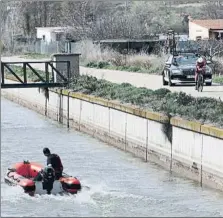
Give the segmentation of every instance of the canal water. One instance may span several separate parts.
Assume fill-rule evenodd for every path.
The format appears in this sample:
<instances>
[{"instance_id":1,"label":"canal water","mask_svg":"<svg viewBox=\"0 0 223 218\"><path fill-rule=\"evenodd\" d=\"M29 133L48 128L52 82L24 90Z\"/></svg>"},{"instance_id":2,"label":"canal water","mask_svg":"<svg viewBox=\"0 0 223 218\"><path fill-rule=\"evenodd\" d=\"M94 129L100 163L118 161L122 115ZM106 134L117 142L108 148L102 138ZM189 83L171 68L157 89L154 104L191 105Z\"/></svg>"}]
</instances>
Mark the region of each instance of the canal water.
<instances>
[{"instance_id":1,"label":"canal water","mask_svg":"<svg viewBox=\"0 0 223 218\"><path fill-rule=\"evenodd\" d=\"M79 132L72 130L68 130L56 122L54 122L32 111L22 107L5 99L1 99L1 216L71 216L123 216L144 217L153 216L201 216L218 217L223 216L223 193L216 191L207 189L203 189L190 180L171 175L166 171L153 164L146 163L126 153ZM19 187L10 187L4 183L4 176L6 171L9 166L16 162L26 160L39 162L45 164L46 160L41 151L45 146L49 147L53 153L59 154L63 163L65 172L79 178L83 184L89 186L91 190L85 190L76 196L50 196L46 195L31 197L23 193Z\"/></svg>"}]
</instances>

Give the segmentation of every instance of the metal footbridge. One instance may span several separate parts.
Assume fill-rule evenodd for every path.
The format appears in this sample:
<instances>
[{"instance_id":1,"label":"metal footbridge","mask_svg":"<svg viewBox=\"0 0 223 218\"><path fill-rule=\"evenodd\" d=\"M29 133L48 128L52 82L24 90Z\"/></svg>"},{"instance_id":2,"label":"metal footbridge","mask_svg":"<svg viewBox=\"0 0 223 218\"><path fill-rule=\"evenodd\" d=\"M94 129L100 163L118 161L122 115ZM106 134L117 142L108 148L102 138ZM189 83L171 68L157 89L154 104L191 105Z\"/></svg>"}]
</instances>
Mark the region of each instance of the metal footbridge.
<instances>
[{"instance_id":1,"label":"metal footbridge","mask_svg":"<svg viewBox=\"0 0 223 218\"><path fill-rule=\"evenodd\" d=\"M61 87L65 87L69 84L70 76L70 61L46 61L30 62L1 62L1 88L5 89L8 88L46 88ZM38 64L42 70L37 70L33 65ZM60 65L64 67L56 68Z\"/></svg>"}]
</instances>

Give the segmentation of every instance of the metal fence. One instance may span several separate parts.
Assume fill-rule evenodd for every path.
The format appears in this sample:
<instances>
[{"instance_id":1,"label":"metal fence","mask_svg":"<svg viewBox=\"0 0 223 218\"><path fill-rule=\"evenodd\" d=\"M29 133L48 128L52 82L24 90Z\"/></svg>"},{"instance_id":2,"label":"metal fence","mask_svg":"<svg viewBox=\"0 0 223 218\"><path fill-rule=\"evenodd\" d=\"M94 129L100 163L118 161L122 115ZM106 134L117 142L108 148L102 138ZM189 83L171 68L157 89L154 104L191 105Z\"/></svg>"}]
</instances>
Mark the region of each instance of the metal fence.
<instances>
[{"instance_id":1,"label":"metal fence","mask_svg":"<svg viewBox=\"0 0 223 218\"><path fill-rule=\"evenodd\" d=\"M46 55L54 53L76 53L80 52L78 46L78 44L74 42L59 41L51 42L49 43L42 40L38 41L30 42L14 42L8 50L9 51L12 53L31 53L46 54Z\"/></svg>"}]
</instances>

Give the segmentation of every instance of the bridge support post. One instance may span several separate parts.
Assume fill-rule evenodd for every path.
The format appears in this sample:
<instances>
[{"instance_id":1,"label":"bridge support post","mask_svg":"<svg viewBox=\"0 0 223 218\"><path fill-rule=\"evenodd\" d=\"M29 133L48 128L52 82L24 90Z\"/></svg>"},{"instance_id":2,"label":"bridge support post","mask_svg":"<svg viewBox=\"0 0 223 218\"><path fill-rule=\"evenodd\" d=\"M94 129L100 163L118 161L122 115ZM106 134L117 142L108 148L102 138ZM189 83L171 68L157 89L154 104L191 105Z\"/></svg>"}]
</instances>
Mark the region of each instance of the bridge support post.
<instances>
[{"instance_id":1,"label":"bridge support post","mask_svg":"<svg viewBox=\"0 0 223 218\"><path fill-rule=\"evenodd\" d=\"M52 61L55 61L53 64L55 68L63 74L67 79L68 76L68 81L72 81L73 80L75 76L79 76L80 75L79 64L79 58L80 54L74 54L61 53L57 54L53 54L51 57ZM58 77L55 73L54 75L54 82L60 82L60 77ZM67 61L67 63L60 62L55 62L57 61Z\"/></svg>"}]
</instances>

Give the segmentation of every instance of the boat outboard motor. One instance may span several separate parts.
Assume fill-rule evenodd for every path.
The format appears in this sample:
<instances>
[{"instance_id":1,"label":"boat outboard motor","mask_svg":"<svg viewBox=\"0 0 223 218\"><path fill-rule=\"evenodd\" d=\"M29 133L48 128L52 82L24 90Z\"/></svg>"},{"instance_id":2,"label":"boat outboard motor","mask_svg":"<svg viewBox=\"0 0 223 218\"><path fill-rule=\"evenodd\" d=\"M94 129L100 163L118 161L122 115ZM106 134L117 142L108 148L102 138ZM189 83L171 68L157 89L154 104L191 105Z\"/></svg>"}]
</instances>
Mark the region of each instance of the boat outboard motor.
<instances>
[{"instance_id":1,"label":"boat outboard motor","mask_svg":"<svg viewBox=\"0 0 223 218\"><path fill-rule=\"evenodd\" d=\"M53 167L48 165L44 170L42 175L42 179L43 189L46 190L47 190L47 194L51 194L52 188L53 190L53 184L55 180L55 172L53 168L51 168Z\"/></svg>"}]
</instances>

